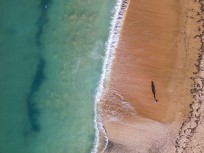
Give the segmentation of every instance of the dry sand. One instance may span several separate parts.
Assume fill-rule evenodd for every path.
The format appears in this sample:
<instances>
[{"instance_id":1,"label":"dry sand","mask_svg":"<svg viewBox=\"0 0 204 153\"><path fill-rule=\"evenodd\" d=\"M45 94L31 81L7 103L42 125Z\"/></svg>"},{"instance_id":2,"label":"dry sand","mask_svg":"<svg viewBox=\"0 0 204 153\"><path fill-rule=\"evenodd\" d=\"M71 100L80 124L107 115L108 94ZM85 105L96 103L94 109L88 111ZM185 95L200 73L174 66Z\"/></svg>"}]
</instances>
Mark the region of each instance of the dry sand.
<instances>
[{"instance_id":1,"label":"dry sand","mask_svg":"<svg viewBox=\"0 0 204 153\"><path fill-rule=\"evenodd\" d=\"M129 5L118 45L112 67L111 74L109 81L100 103L100 110L103 123L109 139L109 143L106 149L106 153L150 153L171 153L178 152L194 153L204 152L204 136L204 132L202 131L203 121L202 113L204 109L202 105L203 99L203 92L202 88L204 83L202 76L202 61L203 51L202 42L203 24L202 1L194 0L156 0L152 1L138 0L131 0ZM151 86L151 81L154 81L158 102L154 102Z\"/></svg>"}]
</instances>

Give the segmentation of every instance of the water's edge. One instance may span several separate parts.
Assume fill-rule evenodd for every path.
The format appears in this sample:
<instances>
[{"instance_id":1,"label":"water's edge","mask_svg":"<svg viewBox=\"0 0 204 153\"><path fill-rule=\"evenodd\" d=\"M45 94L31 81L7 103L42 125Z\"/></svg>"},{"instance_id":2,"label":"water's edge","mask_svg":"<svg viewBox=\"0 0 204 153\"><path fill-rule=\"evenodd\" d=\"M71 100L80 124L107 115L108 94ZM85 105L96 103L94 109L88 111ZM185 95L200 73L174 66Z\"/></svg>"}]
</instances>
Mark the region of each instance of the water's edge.
<instances>
[{"instance_id":1,"label":"water's edge","mask_svg":"<svg viewBox=\"0 0 204 153\"><path fill-rule=\"evenodd\" d=\"M105 56L103 65L101 77L97 88L96 90L95 103L95 120L94 118L95 126L95 139L94 146L91 153L104 152L107 146L108 142L108 138L104 127L102 123L102 120L100 114L100 108L99 103L104 90L106 89L105 85L110 76L112 63L118 43L118 42L125 17L130 1L131 0L117 0L115 6L113 10L113 15L111 21L111 25L110 27L108 40L106 46Z\"/></svg>"}]
</instances>

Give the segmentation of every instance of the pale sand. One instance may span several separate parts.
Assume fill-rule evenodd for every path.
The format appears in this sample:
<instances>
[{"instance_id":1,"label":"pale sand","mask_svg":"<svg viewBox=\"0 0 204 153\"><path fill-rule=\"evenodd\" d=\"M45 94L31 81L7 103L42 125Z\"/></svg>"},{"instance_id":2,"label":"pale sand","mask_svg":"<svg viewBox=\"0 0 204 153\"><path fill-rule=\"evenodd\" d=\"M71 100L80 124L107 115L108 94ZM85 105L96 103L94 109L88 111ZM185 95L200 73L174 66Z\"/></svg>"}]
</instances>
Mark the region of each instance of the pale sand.
<instances>
[{"instance_id":1,"label":"pale sand","mask_svg":"<svg viewBox=\"0 0 204 153\"><path fill-rule=\"evenodd\" d=\"M195 81L195 77L201 75L201 73L195 73L200 66L195 66L198 62L198 53L201 53L201 40L203 28L203 21L198 22L201 18L201 2L192 0L156 0L152 1L136 0L131 0L126 16L112 67L111 76L107 85L100 103L100 110L103 121L109 140L109 145L105 152L110 152L127 153L131 152L138 153L146 153L150 152L155 153L161 152L163 153L184 152L191 153L193 147L195 152L204 151L204 144L200 143L203 139L202 126L202 113L204 109L202 105L202 91L190 90L203 87L204 82L201 77ZM156 89L156 96L158 103L154 102L151 87L151 81L154 81ZM196 129L201 134L194 134ZM193 101L193 106L189 106ZM192 87L195 83L196 87Z\"/></svg>"}]
</instances>

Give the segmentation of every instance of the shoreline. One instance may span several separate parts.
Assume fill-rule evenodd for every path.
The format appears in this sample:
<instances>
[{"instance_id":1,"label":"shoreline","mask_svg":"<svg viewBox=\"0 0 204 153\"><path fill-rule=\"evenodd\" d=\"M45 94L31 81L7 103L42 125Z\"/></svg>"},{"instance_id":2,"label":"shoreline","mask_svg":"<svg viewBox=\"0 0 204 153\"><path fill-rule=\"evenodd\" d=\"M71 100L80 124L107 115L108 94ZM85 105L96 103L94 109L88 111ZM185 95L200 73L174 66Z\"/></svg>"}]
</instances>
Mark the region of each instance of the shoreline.
<instances>
[{"instance_id":1,"label":"shoreline","mask_svg":"<svg viewBox=\"0 0 204 153\"><path fill-rule=\"evenodd\" d=\"M108 142L108 137L107 137L105 129L101 121L100 110L99 106L98 106L103 93L105 88L110 74L112 62L114 57L115 51L115 49L117 46L120 34L128 7L129 3L130 0L116 0L116 2L115 6L113 10L113 15L111 20L110 27L109 36L106 48L104 61L102 71L101 78L99 82L98 88L96 89L95 104L95 120L94 118L95 126L95 139L92 151L90 152L95 153L99 152L104 152L107 146Z\"/></svg>"},{"instance_id":2,"label":"shoreline","mask_svg":"<svg viewBox=\"0 0 204 153\"><path fill-rule=\"evenodd\" d=\"M202 15L204 3L197 1L189 1L180 0L180 6L174 1L169 2L157 0L157 3L151 2L139 3L135 4L131 3L127 11L127 13L116 50L116 53L111 66L111 74L105 88L100 100L100 105L101 121L105 127L107 136L109 142L105 151L107 153L116 151L121 152L133 152L137 151L146 152L150 151L171 152L175 152L179 153L194 148L199 149L193 144L198 143L196 139L191 139L194 137L204 140L199 134L195 134L196 127L202 135L202 128L198 127L200 123L204 122L201 118L202 117L201 110L204 110L202 103L204 97L203 88L204 84L203 71L204 60L202 39L203 35L203 22ZM159 102L155 104L152 100L152 95L149 89L149 81L155 80ZM144 13L142 17L134 15L138 10ZM153 53L157 57L147 57ZM190 141L194 142L191 145Z\"/></svg>"}]
</instances>

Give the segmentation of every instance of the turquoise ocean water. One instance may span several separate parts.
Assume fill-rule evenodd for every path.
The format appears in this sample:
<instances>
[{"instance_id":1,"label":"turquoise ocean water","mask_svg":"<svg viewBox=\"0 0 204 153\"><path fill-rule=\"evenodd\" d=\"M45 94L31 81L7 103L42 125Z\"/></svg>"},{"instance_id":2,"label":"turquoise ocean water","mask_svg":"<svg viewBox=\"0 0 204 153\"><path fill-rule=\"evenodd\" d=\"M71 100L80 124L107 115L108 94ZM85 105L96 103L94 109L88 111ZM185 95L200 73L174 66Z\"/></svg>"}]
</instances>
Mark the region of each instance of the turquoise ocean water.
<instances>
[{"instance_id":1,"label":"turquoise ocean water","mask_svg":"<svg viewBox=\"0 0 204 153\"><path fill-rule=\"evenodd\" d=\"M108 39L108 35L112 11L115 1L111 0L33 0L0 0L0 99L0 153L86 153L91 152L95 138L94 121L94 103L95 91L100 78L105 50L105 44Z\"/></svg>"}]
</instances>

